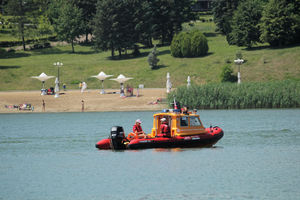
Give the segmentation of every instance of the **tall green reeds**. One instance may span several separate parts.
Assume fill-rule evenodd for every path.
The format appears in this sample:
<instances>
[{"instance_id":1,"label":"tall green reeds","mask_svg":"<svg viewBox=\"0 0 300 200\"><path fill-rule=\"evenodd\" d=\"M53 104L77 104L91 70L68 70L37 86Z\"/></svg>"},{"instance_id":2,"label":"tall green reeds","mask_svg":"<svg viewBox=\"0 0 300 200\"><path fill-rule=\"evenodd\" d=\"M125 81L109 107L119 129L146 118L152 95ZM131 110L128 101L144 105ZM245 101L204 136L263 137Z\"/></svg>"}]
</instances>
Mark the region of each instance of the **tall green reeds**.
<instances>
[{"instance_id":1,"label":"tall green reeds","mask_svg":"<svg viewBox=\"0 0 300 200\"><path fill-rule=\"evenodd\" d=\"M284 81L245 83L240 84L232 83L224 83L200 85L193 85L188 88L185 86L180 87L168 95L168 102L172 104L175 95L176 101L182 105L186 105L191 108L204 109L233 109L256 108L293 108L300 107L300 81L284 80Z\"/></svg>"}]
</instances>

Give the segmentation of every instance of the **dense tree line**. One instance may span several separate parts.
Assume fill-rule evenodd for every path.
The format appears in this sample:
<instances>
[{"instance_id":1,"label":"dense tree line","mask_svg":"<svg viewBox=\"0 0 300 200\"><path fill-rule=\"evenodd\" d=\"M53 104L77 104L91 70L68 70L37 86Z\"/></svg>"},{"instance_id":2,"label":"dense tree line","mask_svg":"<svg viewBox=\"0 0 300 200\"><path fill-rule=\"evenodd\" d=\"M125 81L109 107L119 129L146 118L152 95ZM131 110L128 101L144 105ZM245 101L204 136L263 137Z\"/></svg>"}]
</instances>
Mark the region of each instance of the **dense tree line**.
<instances>
[{"instance_id":1,"label":"dense tree line","mask_svg":"<svg viewBox=\"0 0 300 200\"><path fill-rule=\"evenodd\" d=\"M152 38L160 40L162 45L170 43L175 33L181 30L181 26L183 22L187 22L195 18L191 10L191 1L187 0L125 0L121 1L109 0L99 0L96 7L97 8L94 20L94 31L96 47L105 50L111 49L111 55L114 56L114 51L117 50L121 56L121 52L132 47L138 42L143 44L148 47L152 47Z\"/></svg>"},{"instance_id":2,"label":"dense tree line","mask_svg":"<svg viewBox=\"0 0 300 200\"><path fill-rule=\"evenodd\" d=\"M191 10L193 1L187 0L89 0L0 0L0 14L13 16L10 20L14 27L16 35L20 37L23 42L24 50L26 37L37 38L47 34L57 34L57 38L61 40L70 42L74 52L74 42L79 35L85 35L87 42L89 34L93 34L96 48L103 50L110 50L113 57L118 50L119 55L134 47L136 43L141 43L148 47L152 46L152 39L160 40L161 44L169 44L172 40L173 36L181 30L182 23L187 22L195 18ZM213 8L214 20L218 28L218 31L226 35L229 44L251 47L255 44L266 42L273 46L279 46L293 44L300 41L300 0L214 0Z\"/></svg>"},{"instance_id":3,"label":"dense tree line","mask_svg":"<svg viewBox=\"0 0 300 200\"><path fill-rule=\"evenodd\" d=\"M234 44L240 46L245 46L250 47L259 42L261 43L266 42L273 46L280 46L298 43L300 41L299 37L300 33L300 0L215 0L213 6L214 19L217 26L217 30L225 35L229 44Z\"/></svg>"},{"instance_id":4,"label":"dense tree line","mask_svg":"<svg viewBox=\"0 0 300 200\"><path fill-rule=\"evenodd\" d=\"M187 22L195 18L191 10L192 1L188 0L105 0L9 0L1 0L0 5L5 15L10 15L14 17L14 24L18 25L17 31L24 42L24 50L25 48L25 37L33 36L31 31L42 34L56 33L59 40L67 41L72 44L72 50L74 51L73 43L79 35L85 35L87 42L89 34L93 34L96 48L103 50L111 50L113 57L116 50L120 54L128 49L133 48L136 43L141 43L149 47L153 46L152 39L160 40L162 44L167 44L171 42L174 34L181 30L182 23Z\"/></svg>"}]
</instances>

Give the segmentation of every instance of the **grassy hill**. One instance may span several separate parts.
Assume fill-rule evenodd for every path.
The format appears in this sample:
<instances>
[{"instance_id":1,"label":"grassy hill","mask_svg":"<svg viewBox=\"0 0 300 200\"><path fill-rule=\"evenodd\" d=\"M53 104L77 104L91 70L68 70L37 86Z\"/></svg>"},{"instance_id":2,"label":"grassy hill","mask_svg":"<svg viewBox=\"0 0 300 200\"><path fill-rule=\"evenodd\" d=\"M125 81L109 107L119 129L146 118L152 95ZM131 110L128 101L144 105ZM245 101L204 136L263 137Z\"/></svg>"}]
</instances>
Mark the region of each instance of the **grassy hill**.
<instances>
[{"instance_id":1,"label":"grassy hill","mask_svg":"<svg viewBox=\"0 0 300 200\"><path fill-rule=\"evenodd\" d=\"M158 54L160 68L156 70L151 70L147 61L147 57L151 49L141 49L141 56L137 58L127 57L127 58L112 60L110 57L110 52L97 52L89 46L75 46L76 53L71 53L71 46L57 46L47 49L28 51L24 51L20 50L13 53L5 53L0 50L0 91L9 90L37 90L41 88L41 84L38 80L30 78L44 72L48 75L57 75L57 67L53 66L53 62L63 62L64 66L60 69L60 73L62 82L67 84L67 88L78 88L78 81L86 81L89 88L100 88L100 81L90 77L103 71L107 74L112 74L115 78L120 74L134 78L127 83L136 88L139 84L143 84L148 88L161 88L166 86L166 73L170 72L172 83L174 87L181 85L186 84L187 76L191 76L192 83L202 84L210 82L219 82L220 78L221 68L230 61L236 73L237 69L233 62L236 53L240 51L246 61L241 67L242 82L249 82L292 79L300 80L300 45L283 48L271 48L266 45L261 45L249 50L242 47L233 46L229 46L226 41L225 37L214 32L216 26L211 22L194 22L192 28L185 24L184 29L199 29L206 34L209 43L209 55L198 58L172 58L169 46L158 47L159 55ZM104 82L106 88L117 88L120 86L113 81L108 80ZM46 87L54 86L54 79L51 79L46 82Z\"/></svg>"}]
</instances>

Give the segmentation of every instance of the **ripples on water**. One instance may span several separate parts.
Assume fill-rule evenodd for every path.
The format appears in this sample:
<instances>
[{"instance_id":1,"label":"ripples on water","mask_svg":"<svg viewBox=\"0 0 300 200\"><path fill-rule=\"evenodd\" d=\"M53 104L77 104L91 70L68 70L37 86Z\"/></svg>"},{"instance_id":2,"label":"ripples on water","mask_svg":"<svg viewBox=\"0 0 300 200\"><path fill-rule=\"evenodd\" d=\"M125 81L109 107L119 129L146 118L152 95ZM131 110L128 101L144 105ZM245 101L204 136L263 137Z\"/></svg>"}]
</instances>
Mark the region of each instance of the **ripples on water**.
<instances>
[{"instance_id":1,"label":"ripples on water","mask_svg":"<svg viewBox=\"0 0 300 200\"><path fill-rule=\"evenodd\" d=\"M225 130L225 135L214 148L170 149L150 149L134 151L100 151L95 148L95 144L99 139L107 137L111 126L118 125L124 126L126 134L130 131L136 118L142 119L144 131L150 132L152 125L152 116L154 112L116 112L94 113L62 113L40 114L0 114L0 200L31 199L57 200L106 199L137 199L141 200L160 199L277 199L297 199L300 195L298 187L300 183L300 109L279 109L277 110L226 110L200 111L200 115L205 126L218 125Z\"/></svg>"}]
</instances>

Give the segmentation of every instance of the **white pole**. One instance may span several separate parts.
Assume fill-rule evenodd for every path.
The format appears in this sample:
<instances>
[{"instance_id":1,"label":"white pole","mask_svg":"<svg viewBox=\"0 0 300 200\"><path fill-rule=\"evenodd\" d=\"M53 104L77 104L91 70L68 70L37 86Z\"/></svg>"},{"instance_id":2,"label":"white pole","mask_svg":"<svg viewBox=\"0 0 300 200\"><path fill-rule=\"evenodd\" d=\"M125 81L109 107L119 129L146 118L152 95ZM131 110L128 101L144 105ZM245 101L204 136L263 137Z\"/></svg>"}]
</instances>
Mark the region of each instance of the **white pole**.
<instances>
[{"instance_id":1,"label":"white pole","mask_svg":"<svg viewBox=\"0 0 300 200\"><path fill-rule=\"evenodd\" d=\"M239 65L238 66L238 75L237 73L238 80L238 84L242 83L241 82L241 79L240 66L244 61L243 59L239 59L239 58L236 60L234 60L235 64Z\"/></svg>"},{"instance_id":2,"label":"white pole","mask_svg":"<svg viewBox=\"0 0 300 200\"><path fill-rule=\"evenodd\" d=\"M167 76L167 80L166 85L167 93L170 93L172 86L170 79L170 75L168 71Z\"/></svg>"},{"instance_id":3,"label":"white pole","mask_svg":"<svg viewBox=\"0 0 300 200\"><path fill-rule=\"evenodd\" d=\"M187 87L188 89L191 85L191 81L190 76L188 76L187 81Z\"/></svg>"}]
</instances>

